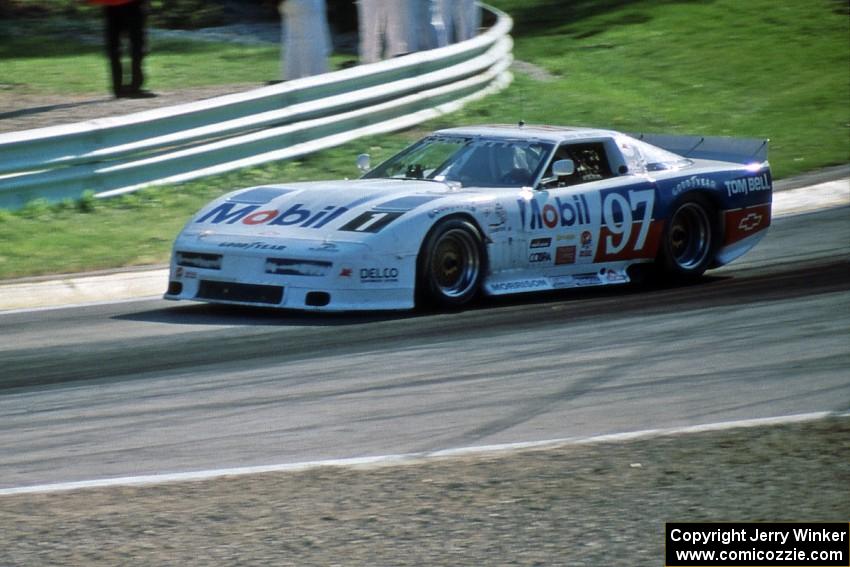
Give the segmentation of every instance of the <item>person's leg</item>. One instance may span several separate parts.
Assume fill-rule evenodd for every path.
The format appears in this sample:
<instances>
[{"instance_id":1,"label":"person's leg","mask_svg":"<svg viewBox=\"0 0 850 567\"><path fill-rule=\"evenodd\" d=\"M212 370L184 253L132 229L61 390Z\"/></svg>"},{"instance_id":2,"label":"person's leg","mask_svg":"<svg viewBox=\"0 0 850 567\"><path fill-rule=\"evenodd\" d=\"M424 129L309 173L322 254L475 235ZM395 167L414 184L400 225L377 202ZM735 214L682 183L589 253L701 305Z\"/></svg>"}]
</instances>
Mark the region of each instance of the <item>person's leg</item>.
<instances>
[{"instance_id":1,"label":"person's leg","mask_svg":"<svg viewBox=\"0 0 850 567\"><path fill-rule=\"evenodd\" d=\"M388 59L410 53L416 50L415 46L416 42L414 30L415 26L412 15L414 2L410 0L392 1L382 0L382 19L386 41L386 55Z\"/></svg>"},{"instance_id":2,"label":"person's leg","mask_svg":"<svg viewBox=\"0 0 850 567\"><path fill-rule=\"evenodd\" d=\"M123 95L122 80L121 41L121 20L119 10L115 7L104 7L105 36L106 50L109 61L112 83L112 88L113 94L117 97Z\"/></svg>"},{"instance_id":3,"label":"person's leg","mask_svg":"<svg viewBox=\"0 0 850 567\"><path fill-rule=\"evenodd\" d=\"M382 59L382 44L379 0L358 0L360 55L361 63L373 63Z\"/></svg>"},{"instance_id":4,"label":"person's leg","mask_svg":"<svg viewBox=\"0 0 850 567\"><path fill-rule=\"evenodd\" d=\"M132 2L126 6L126 12L125 16L130 45L132 77L130 87L131 91L140 91L144 82L143 64L143 60L145 53L145 19L146 14L141 2Z\"/></svg>"}]
</instances>

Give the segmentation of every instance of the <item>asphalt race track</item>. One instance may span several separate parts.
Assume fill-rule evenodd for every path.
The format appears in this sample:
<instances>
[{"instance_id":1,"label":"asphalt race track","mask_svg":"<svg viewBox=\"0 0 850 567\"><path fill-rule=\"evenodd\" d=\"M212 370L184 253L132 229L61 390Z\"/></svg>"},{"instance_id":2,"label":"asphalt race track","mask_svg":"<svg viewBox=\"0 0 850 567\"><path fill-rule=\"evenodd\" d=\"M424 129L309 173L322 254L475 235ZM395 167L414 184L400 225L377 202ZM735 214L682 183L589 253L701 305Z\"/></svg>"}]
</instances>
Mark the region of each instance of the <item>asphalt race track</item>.
<instances>
[{"instance_id":1,"label":"asphalt race track","mask_svg":"<svg viewBox=\"0 0 850 567\"><path fill-rule=\"evenodd\" d=\"M82 480L414 452L562 438L850 408L850 208L777 219L767 238L748 256L691 287L573 291L492 301L464 313L321 316L154 301L0 314L0 488Z\"/></svg>"}]
</instances>

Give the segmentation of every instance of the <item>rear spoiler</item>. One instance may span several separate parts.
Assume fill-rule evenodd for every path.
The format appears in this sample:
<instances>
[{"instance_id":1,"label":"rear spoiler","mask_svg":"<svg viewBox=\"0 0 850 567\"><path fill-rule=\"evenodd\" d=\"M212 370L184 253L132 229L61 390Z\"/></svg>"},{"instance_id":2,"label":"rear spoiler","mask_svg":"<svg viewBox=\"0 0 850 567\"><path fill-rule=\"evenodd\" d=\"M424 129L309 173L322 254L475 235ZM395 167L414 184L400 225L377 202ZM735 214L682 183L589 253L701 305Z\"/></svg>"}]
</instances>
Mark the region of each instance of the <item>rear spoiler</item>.
<instances>
[{"instance_id":1,"label":"rear spoiler","mask_svg":"<svg viewBox=\"0 0 850 567\"><path fill-rule=\"evenodd\" d=\"M767 161L769 139L698 136L655 134L629 134L635 138L688 158L725 161L748 165L754 163L762 163Z\"/></svg>"}]
</instances>

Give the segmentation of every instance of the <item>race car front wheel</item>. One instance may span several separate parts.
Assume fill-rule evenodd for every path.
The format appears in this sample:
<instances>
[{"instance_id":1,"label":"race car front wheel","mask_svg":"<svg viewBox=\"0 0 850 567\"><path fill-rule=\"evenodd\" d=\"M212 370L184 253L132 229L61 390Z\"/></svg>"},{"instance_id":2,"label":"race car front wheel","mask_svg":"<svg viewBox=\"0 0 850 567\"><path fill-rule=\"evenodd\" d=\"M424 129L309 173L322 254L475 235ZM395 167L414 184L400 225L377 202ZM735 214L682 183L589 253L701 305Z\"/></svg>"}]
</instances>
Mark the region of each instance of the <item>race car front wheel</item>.
<instances>
[{"instance_id":1,"label":"race car front wheel","mask_svg":"<svg viewBox=\"0 0 850 567\"><path fill-rule=\"evenodd\" d=\"M427 305L446 308L456 308L466 305L476 297L479 291L484 271L485 250L480 232L472 223L461 219L447 219L434 227L426 238L419 256L417 292L419 305Z\"/></svg>"},{"instance_id":2,"label":"race car front wheel","mask_svg":"<svg viewBox=\"0 0 850 567\"><path fill-rule=\"evenodd\" d=\"M703 274L711 262L715 247L717 230L712 207L703 198L693 197L674 205L670 220L664 232L661 254L662 267L669 275L679 279L695 278Z\"/></svg>"}]
</instances>

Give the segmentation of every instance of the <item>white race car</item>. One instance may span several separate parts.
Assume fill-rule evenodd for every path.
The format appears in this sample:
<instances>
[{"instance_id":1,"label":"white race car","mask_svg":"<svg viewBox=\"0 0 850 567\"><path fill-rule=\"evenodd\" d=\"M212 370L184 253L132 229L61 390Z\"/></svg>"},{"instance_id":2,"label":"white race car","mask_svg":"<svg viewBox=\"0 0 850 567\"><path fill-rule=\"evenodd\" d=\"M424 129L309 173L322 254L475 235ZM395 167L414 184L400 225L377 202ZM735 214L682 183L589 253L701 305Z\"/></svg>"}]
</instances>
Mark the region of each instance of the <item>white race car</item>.
<instances>
[{"instance_id":1,"label":"white race car","mask_svg":"<svg viewBox=\"0 0 850 567\"><path fill-rule=\"evenodd\" d=\"M431 134L355 180L289 183L240 189L211 202L189 221L175 241L166 298L320 311L406 309L423 304L446 308L464 306L480 294L497 295L575 287L624 284L649 267L678 279L699 277L706 269L726 264L752 248L770 225L772 188L766 141L678 136L631 136L608 130L518 125L452 128Z\"/></svg>"}]
</instances>

